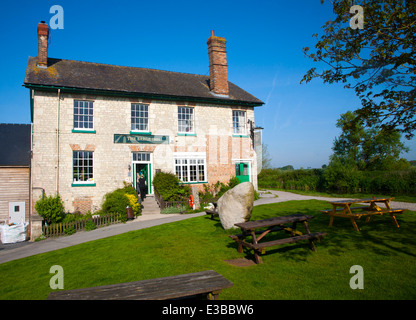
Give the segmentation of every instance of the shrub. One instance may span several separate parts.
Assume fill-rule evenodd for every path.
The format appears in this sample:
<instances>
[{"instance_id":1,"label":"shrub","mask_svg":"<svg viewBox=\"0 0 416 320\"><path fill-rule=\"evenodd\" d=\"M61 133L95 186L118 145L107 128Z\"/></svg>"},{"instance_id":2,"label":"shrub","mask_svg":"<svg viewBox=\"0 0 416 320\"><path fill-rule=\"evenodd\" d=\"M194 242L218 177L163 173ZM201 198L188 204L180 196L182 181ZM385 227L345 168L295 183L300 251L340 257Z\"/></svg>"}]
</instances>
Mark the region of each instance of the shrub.
<instances>
[{"instance_id":1,"label":"shrub","mask_svg":"<svg viewBox=\"0 0 416 320\"><path fill-rule=\"evenodd\" d=\"M69 213L65 214L63 221L64 223L68 223L84 219L84 217L80 212L76 212L74 213Z\"/></svg>"},{"instance_id":2,"label":"shrub","mask_svg":"<svg viewBox=\"0 0 416 320\"><path fill-rule=\"evenodd\" d=\"M86 231L90 231L96 229L97 227L95 223L91 220L90 220L86 222L85 229Z\"/></svg>"},{"instance_id":3,"label":"shrub","mask_svg":"<svg viewBox=\"0 0 416 320\"><path fill-rule=\"evenodd\" d=\"M234 176L232 177L231 177L228 183L229 184L220 183L222 182L217 182L217 184L220 184L220 188L217 194L216 193L216 197L220 197L227 191L233 188L241 182Z\"/></svg>"},{"instance_id":4,"label":"shrub","mask_svg":"<svg viewBox=\"0 0 416 320\"><path fill-rule=\"evenodd\" d=\"M134 216L136 216L140 215L141 211L141 206L138 202L138 199L136 195L129 194L125 194L125 198L126 196L129 202L129 206L132 208Z\"/></svg>"},{"instance_id":5,"label":"shrub","mask_svg":"<svg viewBox=\"0 0 416 320\"><path fill-rule=\"evenodd\" d=\"M228 185L229 189L231 189L238 185L240 182L237 177L233 176L232 176L229 181Z\"/></svg>"},{"instance_id":6,"label":"shrub","mask_svg":"<svg viewBox=\"0 0 416 320\"><path fill-rule=\"evenodd\" d=\"M158 194L166 201L174 201L189 197L190 193L190 187L186 185L183 185L175 174L161 171L156 173L153 180L153 185Z\"/></svg>"},{"instance_id":7,"label":"shrub","mask_svg":"<svg viewBox=\"0 0 416 320\"><path fill-rule=\"evenodd\" d=\"M174 214L184 212L188 209L187 208L186 206L180 206L176 207L169 207L162 210L161 211L162 214Z\"/></svg>"},{"instance_id":8,"label":"shrub","mask_svg":"<svg viewBox=\"0 0 416 320\"><path fill-rule=\"evenodd\" d=\"M37 201L35 205L35 208L38 214L45 219L48 224L61 222L64 218L65 214L64 213L64 205L59 194L53 197L51 196L45 197Z\"/></svg>"},{"instance_id":9,"label":"shrub","mask_svg":"<svg viewBox=\"0 0 416 320\"><path fill-rule=\"evenodd\" d=\"M112 192L108 193L104 196L104 201L102 207L101 213L108 214L112 213L117 214L119 219L123 222L127 221L126 207L129 206L133 208L134 213L136 209L136 215L140 214L140 206L137 202L137 197L136 190L131 186L125 186L125 187L118 189ZM133 196L136 199L134 204Z\"/></svg>"},{"instance_id":10,"label":"shrub","mask_svg":"<svg viewBox=\"0 0 416 320\"><path fill-rule=\"evenodd\" d=\"M67 235L71 235L75 233L76 231L74 227L75 226L70 226L66 228L65 227L64 233Z\"/></svg>"}]
</instances>

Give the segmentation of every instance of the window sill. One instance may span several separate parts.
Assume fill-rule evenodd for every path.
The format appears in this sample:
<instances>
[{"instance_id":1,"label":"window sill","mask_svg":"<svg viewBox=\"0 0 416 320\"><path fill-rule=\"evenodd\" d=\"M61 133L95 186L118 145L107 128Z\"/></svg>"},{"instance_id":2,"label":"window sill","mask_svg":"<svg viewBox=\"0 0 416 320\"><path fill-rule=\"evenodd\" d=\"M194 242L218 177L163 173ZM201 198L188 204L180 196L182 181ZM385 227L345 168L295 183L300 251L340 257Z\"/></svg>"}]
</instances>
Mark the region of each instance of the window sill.
<instances>
[{"instance_id":1,"label":"window sill","mask_svg":"<svg viewBox=\"0 0 416 320\"><path fill-rule=\"evenodd\" d=\"M147 132L143 131L144 132L138 131L130 131L130 134L133 135L149 135L153 134L151 132Z\"/></svg>"},{"instance_id":2,"label":"window sill","mask_svg":"<svg viewBox=\"0 0 416 320\"><path fill-rule=\"evenodd\" d=\"M87 133L96 134L96 130L88 130L76 129L72 129L72 133Z\"/></svg>"},{"instance_id":3,"label":"window sill","mask_svg":"<svg viewBox=\"0 0 416 320\"><path fill-rule=\"evenodd\" d=\"M181 181L182 184L204 184L208 183L208 181L204 181L192 182L183 182Z\"/></svg>"},{"instance_id":4,"label":"window sill","mask_svg":"<svg viewBox=\"0 0 416 320\"><path fill-rule=\"evenodd\" d=\"M232 137L247 138L249 138L249 135L237 134L233 134Z\"/></svg>"},{"instance_id":5,"label":"window sill","mask_svg":"<svg viewBox=\"0 0 416 320\"><path fill-rule=\"evenodd\" d=\"M96 183L73 183L72 182L71 187L95 187L96 185Z\"/></svg>"},{"instance_id":6,"label":"window sill","mask_svg":"<svg viewBox=\"0 0 416 320\"><path fill-rule=\"evenodd\" d=\"M177 133L178 136L195 136L196 138L197 134L195 133Z\"/></svg>"}]
</instances>

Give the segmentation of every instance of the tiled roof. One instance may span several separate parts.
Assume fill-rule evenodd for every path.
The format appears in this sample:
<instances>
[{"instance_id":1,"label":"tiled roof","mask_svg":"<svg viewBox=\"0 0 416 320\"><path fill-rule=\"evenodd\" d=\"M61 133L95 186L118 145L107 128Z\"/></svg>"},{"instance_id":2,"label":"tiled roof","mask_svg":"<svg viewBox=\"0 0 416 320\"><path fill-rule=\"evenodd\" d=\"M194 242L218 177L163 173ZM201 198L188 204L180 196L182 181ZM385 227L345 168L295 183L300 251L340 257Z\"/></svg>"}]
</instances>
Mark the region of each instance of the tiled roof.
<instances>
[{"instance_id":1,"label":"tiled roof","mask_svg":"<svg viewBox=\"0 0 416 320\"><path fill-rule=\"evenodd\" d=\"M48 58L48 69L36 67L37 57L29 57L29 60L24 81L25 85L34 85L73 88L145 95L152 97L175 97L184 99L188 98L207 101L217 101L221 100L235 104L240 103L258 106L264 103L229 81L229 97L216 95L211 92L209 86L209 76L133 67L129 67L69 60Z\"/></svg>"},{"instance_id":2,"label":"tiled roof","mask_svg":"<svg viewBox=\"0 0 416 320\"><path fill-rule=\"evenodd\" d=\"M22 166L29 167L31 156L30 152L31 148L30 144L31 140L31 125L27 124L6 124L0 123L0 166Z\"/></svg>"}]
</instances>

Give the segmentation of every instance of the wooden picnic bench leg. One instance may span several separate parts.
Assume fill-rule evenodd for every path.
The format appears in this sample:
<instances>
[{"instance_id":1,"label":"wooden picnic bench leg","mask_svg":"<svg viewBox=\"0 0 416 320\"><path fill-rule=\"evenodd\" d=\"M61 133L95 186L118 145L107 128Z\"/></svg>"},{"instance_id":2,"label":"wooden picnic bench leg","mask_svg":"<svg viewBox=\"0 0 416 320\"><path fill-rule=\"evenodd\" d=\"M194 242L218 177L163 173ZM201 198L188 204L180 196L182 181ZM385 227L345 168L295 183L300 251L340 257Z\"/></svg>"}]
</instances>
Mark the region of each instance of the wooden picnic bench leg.
<instances>
[{"instance_id":1,"label":"wooden picnic bench leg","mask_svg":"<svg viewBox=\"0 0 416 320\"><path fill-rule=\"evenodd\" d=\"M390 212L390 215L393 221L394 225L398 228L400 227L394 214L395 213Z\"/></svg>"},{"instance_id":2,"label":"wooden picnic bench leg","mask_svg":"<svg viewBox=\"0 0 416 320\"><path fill-rule=\"evenodd\" d=\"M296 234L296 230L297 222L293 222L292 225L292 229L291 236L295 236Z\"/></svg>"},{"instance_id":3,"label":"wooden picnic bench leg","mask_svg":"<svg viewBox=\"0 0 416 320\"><path fill-rule=\"evenodd\" d=\"M354 217L351 217L350 219L352 223L354 228L356 231L360 231Z\"/></svg>"},{"instance_id":4,"label":"wooden picnic bench leg","mask_svg":"<svg viewBox=\"0 0 416 320\"><path fill-rule=\"evenodd\" d=\"M389 213L393 221L394 225L398 228L400 227L394 214L394 213L391 212ZM385 200L384 202L387 209L390 210L391 210L390 202L389 200Z\"/></svg>"},{"instance_id":5,"label":"wooden picnic bench leg","mask_svg":"<svg viewBox=\"0 0 416 320\"><path fill-rule=\"evenodd\" d=\"M237 244L238 242L238 247L237 249L238 253L243 253L243 243L242 243L246 236L246 232L244 231L243 230L241 237L242 238L238 237Z\"/></svg>"},{"instance_id":6,"label":"wooden picnic bench leg","mask_svg":"<svg viewBox=\"0 0 416 320\"><path fill-rule=\"evenodd\" d=\"M263 252L263 250L258 250L254 249L254 255L256 264L261 264L263 262L261 257L260 256ZM258 244L257 238L254 230L251 230L251 232L252 240L253 244Z\"/></svg>"},{"instance_id":7,"label":"wooden picnic bench leg","mask_svg":"<svg viewBox=\"0 0 416 320\"><path fill-rule=\"evenodd\" d=\"M261 256L260 257L261 252L255 249L254 248L254 252L255 262L257 264L262 264L263 262Z\"/></svg>"},{"instance_id":8,"label":"wooden picnic bench leg","mask_svg":"<svg viewBox=\"0 0 416 320\"><path fill-rule=\"evenodd\" d=\"M243 247L242 240L239 240L238 243L238 248L237 249L238 253L243 253Z\"/></svg>"},{"instance_id":9,"label":"wooden picnic bench leg","mask_svg":"<svg viewBox=\"0 0 416 320\"><path fill-rule=\"evenodd\" d=\"M334 216L332 215L330 215L330 219L329 226L333 226Z\"/></svg>"},{"instance_id":10,"label":"wooden picnic bench leg","mask_svg":"<svg viewBox=\"0 0 416 320\"><path fill-rule=\"evenodd\" d=\"M208 300L218 300L219 296L219 295L221 292L221 290L217 290L217 291L210 292L207 296Z\"/></svg>"},{"instance_id":11,"label":"wooden picnic bench leg","mask_svg":"<svg viewBox=\"0 0 416 320\"><path fill-rule=\"evenodd\" d=\"M309 239L310 247L312 251L316 252L317 250L313 239ZM307 234L311 234L310 231L308 224L308 222L307 221L303 221L303 224L305 229L307 233Z\"/></svg>"},{"instance_id":12,"label":"wooden picnic bench leg","mask_svg":"<svg viewBox=\"0 0 416 320\"><path fill-rule=\"evenodd\" d=\"M330 214L330 219L329 226L333 226L334 217L336 213L336 206L337 205L333 204L332 214Z\"/></svg>"}]
</instances>

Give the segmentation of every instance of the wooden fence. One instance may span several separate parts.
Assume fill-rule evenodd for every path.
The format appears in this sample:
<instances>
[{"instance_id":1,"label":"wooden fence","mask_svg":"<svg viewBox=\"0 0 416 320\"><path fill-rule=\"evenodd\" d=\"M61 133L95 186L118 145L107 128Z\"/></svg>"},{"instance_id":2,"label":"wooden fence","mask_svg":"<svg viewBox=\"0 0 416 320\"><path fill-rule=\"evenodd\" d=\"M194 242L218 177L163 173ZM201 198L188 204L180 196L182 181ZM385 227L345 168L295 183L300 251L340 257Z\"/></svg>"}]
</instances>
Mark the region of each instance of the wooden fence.
<instances>
[{"instance_id":1,"label":"wooden fence","mask_svg":"<svg viewBox=\"0 0 416 320\"><path fill-rule=\"evenodd\" d=\"M93 217L89 219L84 220L80 220L66 223L59 223L42 226L43 235L46 237L55 237L65 235L65 230L72 227L76 231L84 230L87 222L91 221L98 227L105 225L115 224L119 222L116 214L111 214L109 215Z\"/></svg>"},{"instance_id":2,"label":"wooden fence","mask_svg":"<svg viewBox=\"0 0 416 320\"><path fill-rule=\"evenodd\" d=\"M161 210L172 207L179 208L185 208L185 210L188 204L189 200L190 199L186 198L181 200L173 201L168 201L164 200L162 196L155 190L154 191L155 198ZM201 198L199 200L201 205L206 205L209 203L217 202L219 198L211 198L207 199Z\"/></svg>"}]
</instances>

